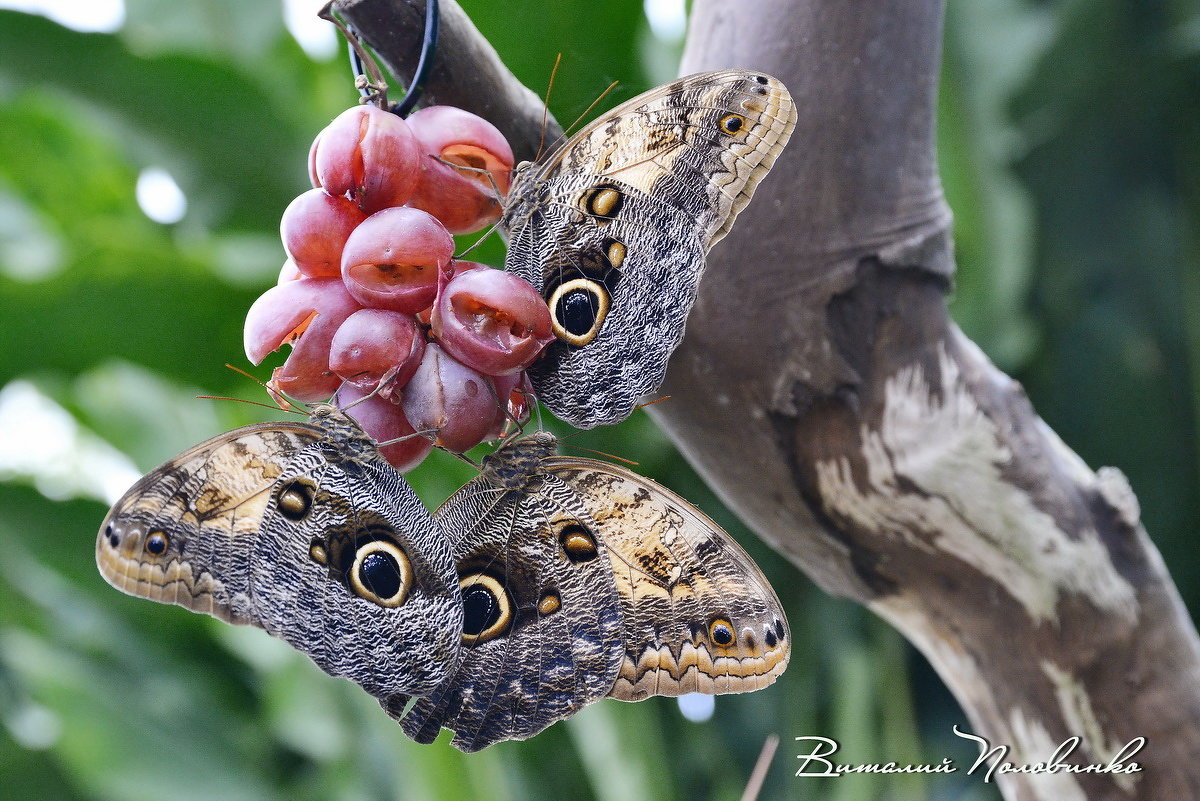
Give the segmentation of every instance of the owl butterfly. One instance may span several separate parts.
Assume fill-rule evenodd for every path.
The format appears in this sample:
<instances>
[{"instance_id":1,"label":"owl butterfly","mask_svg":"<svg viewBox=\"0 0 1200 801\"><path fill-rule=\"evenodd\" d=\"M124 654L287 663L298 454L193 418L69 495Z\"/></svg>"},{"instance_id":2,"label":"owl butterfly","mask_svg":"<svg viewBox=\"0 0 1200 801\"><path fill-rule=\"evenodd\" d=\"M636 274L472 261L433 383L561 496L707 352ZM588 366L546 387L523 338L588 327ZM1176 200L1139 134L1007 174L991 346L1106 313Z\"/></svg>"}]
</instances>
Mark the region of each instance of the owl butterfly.
<instances>
[{"instance_id":1,"label":"owl butterfly","mask_svg":"<svg viewBox=\"0 0 1200 801\"><path fill-rule=\"evenodd\" d=\"M664 377L669 356L681 340L709 248L724 237L787 142L796 124L796 111L787 89L776 79L752 71L730 70L692 75L645 93L606 113L537 162L518 165L500 226L509 233L506 269L530 281L541 292L550 309L557 339L529 372L538 397L557 416L583 429L627 418L641 397L658 389Z\"/></svg>"},{"instance_id":2,"label":"owl butterfly","mask_svg":"<svg viewBox=\"0 0 1200 801\"><path fill-rule=\"evenodd\" d=\"M485 459L482 472L443 504L434 517L452 542L463 603L462 659L443 685L411 705L406 693L381 700L387 712L400 719L405 733L422 743L432 741L443 726L456 732L452 745L470 753L502 740L528 738L602 697L636 701L654 695L745 692L767 686L784 670L791 650L785 615L770 585L749 556L715 523L681 497L623 467L593 460L557 456L554 436L543 432L508 441Z\"/></svg>"},{"instance_id":3,"label":"owl butterfly","mask_svg":"<svg viewBox=\"0 0 1200 801\"><path fill-rule=\"evenodd\" d=\"M201 444L146 475L114 506L101 526L95 552L102 575L119 590L238 623L258 625L306 654L323 670L361 684L420 742L432 741L442 726L455 730L454 745L469 752L502 740L527 738L603 696L635 701L654 694L741 692L767 685L785 668L790 640L780 604L759 570L734 541L688 502L624 468L595 461L554 456L554 438L544 433L512 440L485 459L483 471L430 516L409 487L354 422L332 406L317 405L308 423L270 423L238 429Z\"/></svg>"}]
</instances>

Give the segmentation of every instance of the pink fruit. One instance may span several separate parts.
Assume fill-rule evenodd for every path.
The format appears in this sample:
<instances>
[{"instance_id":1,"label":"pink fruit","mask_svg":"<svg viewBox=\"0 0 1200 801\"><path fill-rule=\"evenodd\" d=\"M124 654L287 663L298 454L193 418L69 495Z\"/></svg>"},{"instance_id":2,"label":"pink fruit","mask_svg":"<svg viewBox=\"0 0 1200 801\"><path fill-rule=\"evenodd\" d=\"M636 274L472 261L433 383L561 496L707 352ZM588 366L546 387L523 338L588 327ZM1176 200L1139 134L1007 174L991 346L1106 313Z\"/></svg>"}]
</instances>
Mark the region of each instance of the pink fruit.
<instances>
[{"instance_id":1,"label":"pink fruit","mask_svg":"<svg viewBox=\"0 0 1200 801\"><path fill-rule=\"evenodd\" d=\"M281 236L285 249L299 271L310 277L331 277L340 275L343 248L351 232L367 217L356 205L343 197L333 197L318 188L301 193L285 210L281 220Z\"/></svg>"},{"instance_id":2,"label":"pink fruit","mask_svg":"<svg viewBox=\"0 0 1200 801\"><path fill-rule=\"evenodd\" d=\"M337 401L343 408L350 406L345 412L358 422L365 432L378 443L402 440L380 447L380 454L400 472L406 472L417 466L434 447L432 437L417 435L398 404L377 395L356 403L367 394L349 384L343 384L337 393Z\"/></svg>"},{"instance_id":3,"label":"pink fruit","mask_svg":"<svg viewBox=\"0 0 1200 801\"><path fill-rule=\"evenodd\" d=\"M464 272L475 269L494 269L486 265L475 262L460 260L453 260L448 270L443 270L439 276L438 292L440 293L446 284L456 276ZM432 305L416 315L417 321L426 326L430 326L433 309Z\"/></svg>"},{"instance_id":4,"label":"pink fruit","mask_svg":"<svg viewBox=\"0 0 1200 801\"><path fill-rule=\"evenodd\" d=\"M284 284L304 277L303 273L300 272L293 261L289 257L284 263L277 278L277 284Z\"/></svg>"},{"instance_id":5,"label":"pink fruit","mask_svg":"<svg viewBox=\"0 0 1200 801\"><path fill-rule=\"evenodd\" d=\"M389 387L401 388L408 382L419 365L425 348L424 336L414 317L398 312L376 309L362 309L352 314L343 322L332 339L329 360L330 369L360 390L368 392L384 381L386 391Z\"/></svg>"},{"instance_id":6,"label":"pink fruit","mask_svg":"<svg viewBox=\"0 0 1200 801\"><path fill-rule=\"evenodd\" d=\"M492 375L505 375L521 371L535 360L547 344L554 340L549 309L540 294L525 280L510 273L492 269L472 269L455 276L442 287L432 312L431 323L433 335L456 358L482 372Z\"/></svg>"},{"instance_id":7,"label":"pink fruit","mask_svg":"<svg viewBox=\"0 0 1200 801\"><path fill-rule=\"evenodd\" d=\"M403 392L402 406L409 421L419 430L437 430L437 444L455 453L462 453L480 443L488 434L496 418L497 400L491 379L456 360L435 343L428 343L420 366Z\"/></svg>"},{"instance_id":8,"label":"pink fruit","mask_svg":"<svg viewBox=\"0 0 1200 801\"><path fill-rule=\"evenodd\" d=\"M490 440L498 439L508 434L510 428L522 424L528 419L533 398L532 386L526 373L522 371L511 375L495 376L492 379L498 400L496 419L486 438Z\"/></svg>"},{"instance_id":9,"label":"pink fruit","mask_svg":"<svg viewBox=\"0 0 1200 801\"><path fill-rule=\"evenodd\" d=\"M283 366L274 371L272 383L276 389L301 401L312 402L326 399L341 381L329 368L329 350L332 337L347 317L360 308L336 278L303 278L270 288L254 302L247 313L244 329L244 348L249 361L257 365L269 354L287 343L292 344L292 350Z\"/></svg>"},{"instance_id":10,"label":"pink fruit","mask_svg":"<svg viewBox=\"0 0 1200 801\"><path fill-rule=\"evenodd\" d=\"M413 194L419 177L421 147L406 122L398 116L369 105L361 105L347 110L334 119L317 137L310 152L310 179L331 195L346 196L367 213L405 204Z\"/></svg>"},{"instance_id":11,"label":"pink fruit","mask_svg":"<svg viewBox=\"0 0 1200 801\"><path fill-rule=\"evenodd\" d=\"M429 306L436 296L439 274L448 267L453 253L453 240L442 225L427 212L405 207L385 209L372 215L356 228L347 241L342 254L341 274L349 292L365 306L415 314Z\"/></svg>"},{"instance_id":12,"label":"pink fruit","mask_svg":"<svg viewBox=\"0 0 1200 801\"><path fill-rule=\"evenodd\" d=\"M431 106L418 111L409 117L409 125L423 147L425 154L420 166L420 179L409 205L431 212L455 235L480 230L498 219L502 210L497 193L502 195L508 192L514 159L510 146L496 127L474 114L450 106ZM443 162L449 162L462 168L452 167Z\"/></svg>"}]
</instances>

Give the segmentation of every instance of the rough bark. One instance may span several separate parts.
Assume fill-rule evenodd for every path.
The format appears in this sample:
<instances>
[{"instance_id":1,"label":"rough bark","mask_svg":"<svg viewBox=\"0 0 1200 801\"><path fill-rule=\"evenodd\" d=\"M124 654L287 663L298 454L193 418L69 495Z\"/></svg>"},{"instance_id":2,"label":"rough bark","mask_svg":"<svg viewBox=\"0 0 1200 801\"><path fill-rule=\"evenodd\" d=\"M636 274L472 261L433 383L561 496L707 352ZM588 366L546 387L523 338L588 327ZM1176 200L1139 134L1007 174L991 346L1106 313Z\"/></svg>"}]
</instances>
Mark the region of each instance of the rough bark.
<instances>
[{"instance_id":1,"label":"rough bark","mask_svg":"<svg viewBox=\"0 0 1200 801\"><path fill-rule=\"evenodd\" d=\"M1069 762L1106 764L1127 742L1147 737L1136 774L998 775L1006 799L1200 799L1200 649L1196 633L1155 547L1140 524L1137 502L1123 475L1115 468L1089 469L1036 415L1019 385L999 371L948 319L945 301L953 271L949 220L934 162L933 125L942 18L941 0L887 0L870 6L827 0L805 2L697 0L682 71L738 66L772 72L792 90L801 117L791 144L727 239L712 252L685 343L673 358L665 390L673 399L651 410L720 495L754 530L829 592L864 603L895 626L923 652L957 697L977 734L1012 748L1006 759L1016 765L1048 761L1056 746L1074 735L1082 739ZM444 80L478 71L488 76L485 91L463 87L454 102L486 114L512 114L518 155L533 154L541 103L516 89L490 49L479 64L463 45L442 51ZM412 37L388 40L400 73L416 53ZM485 47L464 16L456 36ZM370 39L370 23L354 20Z\"/></svg>"}]
</instances>

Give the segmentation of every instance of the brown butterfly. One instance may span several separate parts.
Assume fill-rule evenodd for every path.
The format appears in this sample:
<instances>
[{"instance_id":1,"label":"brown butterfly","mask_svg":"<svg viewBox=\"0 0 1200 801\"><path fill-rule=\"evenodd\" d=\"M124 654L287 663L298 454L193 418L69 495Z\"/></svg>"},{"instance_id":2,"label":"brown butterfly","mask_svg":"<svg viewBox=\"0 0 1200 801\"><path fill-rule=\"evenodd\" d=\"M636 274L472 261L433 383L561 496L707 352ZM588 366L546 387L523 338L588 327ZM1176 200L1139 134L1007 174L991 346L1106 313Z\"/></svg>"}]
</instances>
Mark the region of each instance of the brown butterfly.
<instances>
[{"instance_id":1,"label":"brown butterfly","mask_svg":"<svg viewBox=\"0 0 1200 801\"><path fill-rule=\"evenodd\" d=\"M640 399L660 387L669 357L681 339L710 248L726 234L791 137L797 113L788 91L778 80L754 71L727 70L690 75L641 95L604 114L537 162L518 165L500 226L510 233L506 269L530 281L548 302L557 339L529 372L538 397L557 416L583 429L627 418Z\"/></svg>"}]
</instances>

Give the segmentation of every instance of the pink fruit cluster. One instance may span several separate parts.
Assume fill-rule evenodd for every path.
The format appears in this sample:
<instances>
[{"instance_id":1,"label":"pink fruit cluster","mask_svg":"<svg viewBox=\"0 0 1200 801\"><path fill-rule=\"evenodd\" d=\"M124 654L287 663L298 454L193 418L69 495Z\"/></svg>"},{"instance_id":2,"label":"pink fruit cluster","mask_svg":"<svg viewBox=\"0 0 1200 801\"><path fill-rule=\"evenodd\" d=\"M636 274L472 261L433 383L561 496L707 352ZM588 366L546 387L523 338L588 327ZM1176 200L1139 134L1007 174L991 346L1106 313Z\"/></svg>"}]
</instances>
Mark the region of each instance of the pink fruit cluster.
<instances>
[{"instance_id":1,"label":"pink fruit cluster","mask_svg":"<svg viewBox=\"0 0 1200 801\"><path fill-rule=\"evenodd\" d=\"M276 285L257 299L248 312L244 331L246 355L254 365L287 342L293 347L284 364L275 369L268 388L304 402L321 401L336 393L342 407L371 394L348 411L378 443L409 437L381 449L386 458L401 471L415 467L436 444L458 453L501 433L508 419L525 415L528 383L523 371L553 338L549 311L539 293L525 280L480 264L453 260L453 234L474 232L494 222L502 211L495 191L507 192L514 159L501 132L480 117L452 107L428 107L406 119L364 104L341 113L317 137L309 154L309 172L314 188L298 196L284 212L280 231L288 257Z\"/></svg>"}]
</instances>

